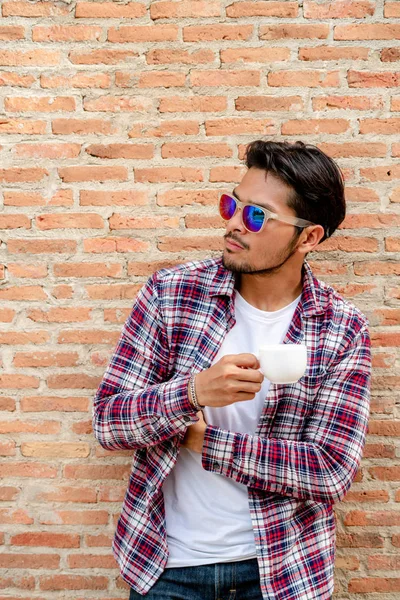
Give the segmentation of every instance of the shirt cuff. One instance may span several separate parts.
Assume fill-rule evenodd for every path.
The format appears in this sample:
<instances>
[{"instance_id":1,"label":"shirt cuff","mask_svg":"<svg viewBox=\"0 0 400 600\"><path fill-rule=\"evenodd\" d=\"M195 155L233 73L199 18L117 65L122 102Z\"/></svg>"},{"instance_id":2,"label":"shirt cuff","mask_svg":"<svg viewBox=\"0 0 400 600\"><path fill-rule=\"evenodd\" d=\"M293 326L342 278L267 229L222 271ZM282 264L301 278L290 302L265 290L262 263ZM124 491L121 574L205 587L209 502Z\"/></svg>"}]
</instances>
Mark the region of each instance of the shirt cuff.
<instances>
[{"instance_id":1,"label":"shirt cuff","mask_svg":"<svg viewBox=\"0 0 400 600\"><path fill-rule=\"evenodd\" d=\"M164 403L166 414L173 418L175 420L181 420L183 425L188 426L189 422L194 423L198 421L198 418L196 412L189 399L188 390L188 385L190 378L189 376L183 380L180 378L179 383L175 382L171 385L172 381L165 384L165 388Z\"/></svg>"},{"instance_id":2,"label":"shirt cuff","mask_svg":"<svg viewBox=\"0 0 400 600\"><path fill-rule=\"evenodd\" d=\"M205 432L202 455L202 465L205 470L224 475L229 477L231 473L233 464L236 433L224 430L214 426L208 425Z\"/></svg>"}]
</instances>

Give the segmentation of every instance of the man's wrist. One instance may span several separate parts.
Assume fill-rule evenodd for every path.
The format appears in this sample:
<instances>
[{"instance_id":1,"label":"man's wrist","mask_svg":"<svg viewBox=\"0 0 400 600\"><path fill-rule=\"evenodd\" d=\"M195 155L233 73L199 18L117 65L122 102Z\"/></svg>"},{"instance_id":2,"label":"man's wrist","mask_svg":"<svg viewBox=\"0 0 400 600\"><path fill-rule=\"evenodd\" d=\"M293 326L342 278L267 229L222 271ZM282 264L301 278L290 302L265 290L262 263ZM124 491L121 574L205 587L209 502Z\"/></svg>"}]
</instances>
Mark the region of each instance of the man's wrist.
<instances>
[{"instance_id":1,"label":"man's wrist","mask_svg":"<svg viewBox=\"0 0 400 600\"><path fill-rule=\"evenodd\" d=\"M189 400L191 404L196 412L201 411L204 406L199 404L199 403L196 392L196 383L195 385L196 376L194 373L189 380L188 388L188 392Z\"/></svg>"}]
</instances>

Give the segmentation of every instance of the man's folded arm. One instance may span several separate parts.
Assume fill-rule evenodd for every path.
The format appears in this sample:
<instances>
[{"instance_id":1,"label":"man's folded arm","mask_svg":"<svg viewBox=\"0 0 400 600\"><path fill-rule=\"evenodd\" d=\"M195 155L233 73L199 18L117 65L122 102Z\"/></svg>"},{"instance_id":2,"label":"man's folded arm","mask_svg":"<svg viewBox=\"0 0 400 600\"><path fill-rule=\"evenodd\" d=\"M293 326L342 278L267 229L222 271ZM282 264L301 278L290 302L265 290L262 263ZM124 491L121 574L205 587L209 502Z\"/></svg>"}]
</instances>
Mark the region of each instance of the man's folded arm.
<instances>
[{"instance_id":1,"label":"man's folded arm","mask_svg":"<svg viewBox=\"0 0 400 600\"><path fill-rule=\"evenodd\" d=\"M185 432L188 425L198 420L188 397L188 386L189 376L171 377L169 373L169 349L163 321L160 313L154 275L141 290L135 302L131 313L125 324L112 358L94 399L93 416L93 427L96 438L103 447L110 450L117 449L132 449L154 445Z\"/></svg>"},{"instance_id":2,"label":"man's folded arm","mask_svg":"<svg viewBox=\"0 0 400 600\"><path fill-rule=\"evenodd\" d=\"M230 432L209 425L206 430L202 456L203 466L206 470L222 474L250 487L295 498L330 503L341 500L349 488L358 470L365 441L369 413L370 379L370 342L367 327L359 332L351 346L322 384L314 400L313 408L302 435L302 441L293 441L271 437L265 438L255 435Z\"/></svg>"}]
</instances>

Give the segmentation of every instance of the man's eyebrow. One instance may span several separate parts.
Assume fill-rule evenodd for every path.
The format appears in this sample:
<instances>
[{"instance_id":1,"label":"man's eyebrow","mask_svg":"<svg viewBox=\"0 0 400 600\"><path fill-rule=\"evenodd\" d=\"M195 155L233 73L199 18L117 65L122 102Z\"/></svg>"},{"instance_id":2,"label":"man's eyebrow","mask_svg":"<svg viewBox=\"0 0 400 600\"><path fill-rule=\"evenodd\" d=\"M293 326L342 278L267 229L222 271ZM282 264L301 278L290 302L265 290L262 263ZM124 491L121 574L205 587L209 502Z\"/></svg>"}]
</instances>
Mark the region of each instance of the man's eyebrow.
<instances>
[{"instance_id":1,"label":"man's eyebrow","mask_svg":"<svg viewBox=\"0 0 400 600\"><path fill-rule=\"evenodd\" d=\"M275 213L275 212L274 208L270 205L263 203L256 202L252 201L249 201L250 204L264 208L270 211L271 212ZM236 188L232 190L232 195L240 201L242 201L236 191Z\"/></svg>"}]
</instances>

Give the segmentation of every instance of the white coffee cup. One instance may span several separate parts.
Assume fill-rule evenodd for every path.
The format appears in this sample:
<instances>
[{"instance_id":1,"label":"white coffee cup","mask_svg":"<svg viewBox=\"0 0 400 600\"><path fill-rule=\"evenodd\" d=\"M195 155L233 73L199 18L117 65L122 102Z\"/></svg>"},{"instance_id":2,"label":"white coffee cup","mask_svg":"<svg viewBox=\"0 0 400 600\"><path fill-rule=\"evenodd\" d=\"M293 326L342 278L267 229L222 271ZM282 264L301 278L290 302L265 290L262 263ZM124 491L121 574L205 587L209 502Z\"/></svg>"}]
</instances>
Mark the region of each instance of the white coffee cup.
<instances>
[{"instance_id":1,"label":"white coffee cup","mask_svg":"<svg viewBox=\"0 0 400 600\"><path fill-rule=\"evenodd\" d=\"M260 368L265 377L273 383L282 384L294 383L300 379L306 370L307 362L307 347L303 344L272 344L270 345L264 345L259 348L258 357L260 364Z\"/></svg>"}]
</instances>

